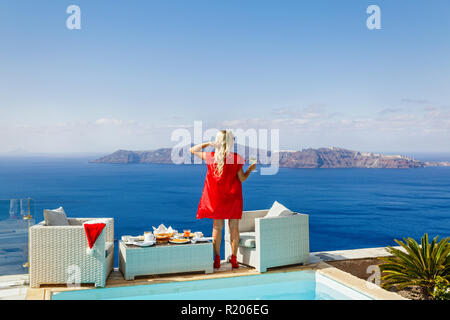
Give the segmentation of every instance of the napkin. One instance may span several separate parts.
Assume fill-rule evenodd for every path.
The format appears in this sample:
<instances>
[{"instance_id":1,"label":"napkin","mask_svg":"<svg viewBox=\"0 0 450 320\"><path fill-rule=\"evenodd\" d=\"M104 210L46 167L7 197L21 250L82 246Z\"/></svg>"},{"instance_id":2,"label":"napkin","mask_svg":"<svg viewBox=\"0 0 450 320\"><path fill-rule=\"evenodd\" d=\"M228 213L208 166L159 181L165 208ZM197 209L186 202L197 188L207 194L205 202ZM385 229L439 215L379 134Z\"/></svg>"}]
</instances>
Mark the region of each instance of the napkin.
<instances>
[{"instance_id":1,"label":"napkin","mask_svg":"<svg viewBox=\"0 0 450 320\"><path fill-rule=\"evenodd\" d=\"M155 228L153 225L152 227L154 231L153 233L156 235L158 234L165 233L174 233L174 231L171 226L168 229L164 224L160 224L158 228Z\"/></svg>"},{"instance_id":2,"label":"napkin","mask_svg":"<svg viewBox=\"0 0 450 320\"><path fill-rule=\"evenodd\" d=\"M211 237L195 237L191 239L192 244L193 243L200 242L208 242L213 240L213 238Z\"/></svg>"}]
</instances>

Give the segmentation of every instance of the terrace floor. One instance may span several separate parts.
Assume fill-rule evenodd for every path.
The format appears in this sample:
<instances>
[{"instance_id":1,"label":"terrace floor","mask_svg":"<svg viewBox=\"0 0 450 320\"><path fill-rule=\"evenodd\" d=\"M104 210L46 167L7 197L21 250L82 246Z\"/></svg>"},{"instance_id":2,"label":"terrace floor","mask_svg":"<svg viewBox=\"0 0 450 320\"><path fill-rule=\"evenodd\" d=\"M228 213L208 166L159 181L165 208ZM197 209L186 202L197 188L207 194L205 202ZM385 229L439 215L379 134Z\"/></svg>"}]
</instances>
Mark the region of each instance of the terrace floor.
<instances>
[{"instance_id":1,"label":"terrace floor","mask_svg":"<svg viewBox=\"0 0 450 320\"><path fill-rule=\"evenodd\" d=\"M0 276L0 300L23 300L25 299L28 287L27 285L28 281L28 274L20 274L18 275Z\"/></svg>"}]
</instances>

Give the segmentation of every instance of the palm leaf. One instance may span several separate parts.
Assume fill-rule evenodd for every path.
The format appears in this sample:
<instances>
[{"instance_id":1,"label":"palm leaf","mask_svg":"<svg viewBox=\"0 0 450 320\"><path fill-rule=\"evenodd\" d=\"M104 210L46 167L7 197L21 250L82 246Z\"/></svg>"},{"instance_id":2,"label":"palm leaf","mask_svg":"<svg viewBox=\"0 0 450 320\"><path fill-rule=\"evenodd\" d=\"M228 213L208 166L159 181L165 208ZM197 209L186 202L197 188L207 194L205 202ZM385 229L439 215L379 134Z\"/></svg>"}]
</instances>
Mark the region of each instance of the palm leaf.
<instances>
[{"instance_id":1,"label":"palm leaf","mask_svg":"<svg viewBox=\"0 0 450 320\"><path fill-rule=\"evenodd\" d=\"M382 273L383 287L388 288L395 286L400 290L408 286L415 285L420 286L428 291L429 295L435 285L436 280L439 276L450 281L450 236L439 241L438 235L432 239L430 243L427 233L421 239L420 244L412 238L403 238L403 241L398 240L394 240L403 250L389 246L385 249L392 255L380 258L384 263L379 266Z\"/></svg>"}]
</instances>

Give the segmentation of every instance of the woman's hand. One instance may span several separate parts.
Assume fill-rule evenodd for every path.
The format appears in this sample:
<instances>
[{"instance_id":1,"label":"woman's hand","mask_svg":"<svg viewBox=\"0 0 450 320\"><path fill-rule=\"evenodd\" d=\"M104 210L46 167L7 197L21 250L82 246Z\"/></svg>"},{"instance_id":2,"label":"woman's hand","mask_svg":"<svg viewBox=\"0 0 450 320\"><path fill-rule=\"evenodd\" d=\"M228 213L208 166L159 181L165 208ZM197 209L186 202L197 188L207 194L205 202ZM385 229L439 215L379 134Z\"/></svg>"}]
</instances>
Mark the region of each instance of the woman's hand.
<instances>
[{"instance_id":1,"label":"woman's hand","mask_svg":"<svg viewBox=\"0 0 450 320\"><path fill-rule=\"evenodd\" d=\"M256 169L256 163L252 163L248 168L244 174L244 172L242 168L238 171L238 179L239 179L241 183L245 181L249 176L252 171Z\"/></svg>"}]
</instances>

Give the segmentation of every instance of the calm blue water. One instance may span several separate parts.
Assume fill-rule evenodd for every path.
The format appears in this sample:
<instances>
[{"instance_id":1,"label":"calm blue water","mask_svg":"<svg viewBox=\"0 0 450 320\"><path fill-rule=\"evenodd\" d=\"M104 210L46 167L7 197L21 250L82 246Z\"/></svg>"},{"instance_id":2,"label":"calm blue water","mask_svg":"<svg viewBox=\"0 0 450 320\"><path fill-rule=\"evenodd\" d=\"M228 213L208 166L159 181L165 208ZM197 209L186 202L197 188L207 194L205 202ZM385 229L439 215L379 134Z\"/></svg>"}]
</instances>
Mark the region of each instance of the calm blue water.
<instances>
[{"instance_id":1,"label":"calm blue water","mask_svg":"<svg viewBox=\"0 0 450 320\"><path fill-rule=\"evenodd\" d=\"M245 210L269 208L275 199L284 204L291 210L310 214L310 237L311 251L346 249L392 245L393 239L408 236L418 238L427 231L430 235L450 236L450 168L396 169L292 169L282 168L276 176L253 175L243 185ZM70 217L115 217L116 239L125 234L137 235L162 223L180 230L187 228L199 230L210 236L211 222L207 219L196 221L196 210L201 194L207 167L200 165L183 166L169 165L137 165L89 164L86 159L0 158L0 199L31 197L36 200L36 219L41 222L43 209L63 206ZM8 212L1 211L0 220L7 218Z\"/></svg>"},{"instance_id":2,"label":"calm blue water","mask_svg":"<svg viewBox=\"0 0 450 320\"><path fill-rule=\"evenodd\" d=\"M55 294L51 300L212 300L226 300L232 298L238 300L343 300L358 299L366 300L371 298L323 276L317 276L315 271L307 270L306 271L275 273L260 275L193 281L179 282L111 288L102 288L94 290L77 290Z\"/></svg>"}]
</instances>

